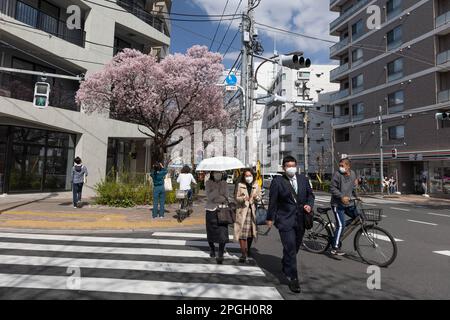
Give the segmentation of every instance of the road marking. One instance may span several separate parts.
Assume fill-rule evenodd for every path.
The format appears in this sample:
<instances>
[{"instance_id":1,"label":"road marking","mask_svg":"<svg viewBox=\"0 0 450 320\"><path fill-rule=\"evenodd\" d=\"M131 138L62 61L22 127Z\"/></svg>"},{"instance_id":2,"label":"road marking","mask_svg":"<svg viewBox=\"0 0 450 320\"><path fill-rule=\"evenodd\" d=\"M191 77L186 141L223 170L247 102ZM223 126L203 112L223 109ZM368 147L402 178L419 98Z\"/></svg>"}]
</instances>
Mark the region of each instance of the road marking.
<instances>
[{"instance_id":1,"label":"road marking","mask_svg":"<svg viewBox=\"0 0 450 320\"><path fill-rule=\"evenodd\" d=\"M155 232L151 234L153 235L151 236L156 236L173 237L192 238L206 239L206 234L200 233L188 233L164 232Z\"/></svg>"},{"instance_id":2,"label":"road marking","mask_svg":"<svg viewBox=\"0 0 450 320\"><path fill-rule=\"evenodd\" d=\"M209 253L199 250L183 250L161 249L139 248L109 247L87 246L60 245L36 244L9 242L0 242L0 249L40 251L52 251L67 252L90 253L113 254L136 255L162 256L183 257L210 258ZM232 259L238 259L237 255L231 255L226 252L226 256Z\"/></svg>"},{"instance_id":3,"label":"road marking","mask_svg":"<svg viewBox=\"0 0 450 320\"><path fill-rule=\"evenodd\" d=\"M122 270L134 270L154 272L193 273L208 274L213 273L218 274L252 276L265 276L264 272L258 267L209 264L177 263L146 261L95 259L61 258L57 257L28 256L6 255L0 255L0 264L41 266L62 267L76 266L82 268L96 268Z\"/></svg>"},{"instance_id":4,"label":"road marking","mask_svg":"<svg viewBox=\"0 0 450 320\"><path fill-rule=\"evenodd\" d=\"M426 222L414 220L408 220L406 221L417 223L424 224L428 225L437 226L437 224L433 223Z\"/></svg>"},{"instance_id":5,"label":"road marking","mask_svg":"<svg viewBox=\"0 0 450 320\"><path fill-rule=\"evenodd\" d=\"M40 234L5 233L0 233L0 238L14 238L38 240L53 240L75 242L73 241L84 242L113 243L132 244L143 244L162 245L185 246L191 246L210 247L207 241L178 240L168 239L158 239L136 238L125 238L103 237L81 236L50 235ZM229 243L226 247L233 248L240 248L239 244L235 243Z\"/></svg>"},{"instance_id":6,"label":"road marking","mask_svg":"<svg viewBox=\"0 0 450 320\"><path fill-rule=\"evenodd\" d=\"M81 277L80 286L77 290L84 291L110 292L123 293L127 293L153 295L179 296L197 298L246 299L281 300L282 298L276 288L272 287L254 286L202 283L189 283L139 280L130 280L106 278ZM57 276L30 275L16 274L0 274L0 287L69 290L68 285L69 277Z\"/></svg>"},{"instance_id":7,"label":"road marking","mask_svg":"<svg viewBox=\"0 0 450 320\"><path fill-rule=\"evenodd\" d=\"M390 242L391 240L390 241L389 237L377 234L376 234L369 232L370 235L377 239ZM395 238L394 237L394 241L397 242L403 242L404 240L399 239Z\"/></svg>"},{"instance_id":8,"label":"road marking","mask_svg":"<svg viewBox=\"0 0 450 320\"><path fill-rule=\"evenodd\" d=\"M383 218L387 218L387 216L386 215L382 215Z\"/></svg>"},{"instance_id":9,"label":"road marking","mask_svg":"<svg viewBox=\"0 0 450 320\"><path fill-rule=\"evenodd\" d=\"M316 199L315 200L315 201L325 203L329 203L329 201L322 200Z\"/></svg>"},{"instance_id":10,"label":"road marking","mask_svg":"<svg viewBox=\"0 0 450 320\"><path fill-rule=\"evenodd\" d=\"M390 209L395 210L403 211L410 212L410 209L406 209L394 207L390 207Z\"/></svg>"},{"instance_id":11,"label":"road marking","mask_svg":"<svg viewBox=\"0 0 450 320\"><path fill-rule=\"evenodd\" d=\"M429 215L439 216L446 217L450 218L450 215L441 214L435 213L426 213Z\"/></svg>"},{"instance_id":12,"label":"road marking","mask_svg":"<svg viewBox=\"0 0 450 320\"><path fill-rule=\"evenodd\" d=\"M450 256L450 250L445 250L443 251L433 251L433 253L442 254L440 255Z\"/></svg>"},{"instance_id":13,"label":"road marking","mask_svg":"<svg viewBox=\"0 0 450 320\"><path fill-rule=\"evenodd\" d=\"M366 203L365 202L361 205L366 206L376 207L377 205Z\"/></svg>"}]
</instances>

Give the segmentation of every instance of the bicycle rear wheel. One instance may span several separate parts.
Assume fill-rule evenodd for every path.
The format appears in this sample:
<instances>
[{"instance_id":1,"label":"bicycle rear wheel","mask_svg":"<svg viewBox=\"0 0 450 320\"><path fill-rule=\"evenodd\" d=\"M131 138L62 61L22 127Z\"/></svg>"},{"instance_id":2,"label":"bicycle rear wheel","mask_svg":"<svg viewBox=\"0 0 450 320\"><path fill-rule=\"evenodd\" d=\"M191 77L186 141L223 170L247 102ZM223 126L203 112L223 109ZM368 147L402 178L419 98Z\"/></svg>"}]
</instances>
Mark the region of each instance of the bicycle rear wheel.
<instances>
[{"instance_id":1,"label":"bicycle rear wheel","mask_svg":"<svg viewBox=\"0 0 450 320\"><path fill-rule=\"evenodd\" d=\"M369 225L359 229L356 234L354 240L354 244L357 251L361 258L367 263L372 265L376 265L380 267L386 267L393 263L397 255L397 246L394 239L386 230L374 225Z\"/></svg>"},{"instance_id":2,"label":"bicycle rear wheel","mask_svg":"<svg viewBox=\"0 0 450 320\"><path fill-rule=\"evenodd\" d=\"M323 253L329 248L331 241L331 231L324 221L319 218L314 218L313 222L313 226L310 230L306 230L303 239L303 245L307 251L314 253Z\"/></svg>"}]
</instances>

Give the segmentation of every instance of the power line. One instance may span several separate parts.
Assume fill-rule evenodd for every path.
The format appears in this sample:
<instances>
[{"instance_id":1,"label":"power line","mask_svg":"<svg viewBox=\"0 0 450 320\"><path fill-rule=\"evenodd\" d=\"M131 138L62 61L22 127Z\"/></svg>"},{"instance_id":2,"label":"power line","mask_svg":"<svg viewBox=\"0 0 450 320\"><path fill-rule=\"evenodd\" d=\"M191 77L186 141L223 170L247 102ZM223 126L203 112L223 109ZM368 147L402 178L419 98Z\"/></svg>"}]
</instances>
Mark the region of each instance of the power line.
<instances>
[{"instance_id":1,"label":"power line","mask_svg":"<svg viewBox=\"0 0 450 320\"><path fill-rule=\"evenodd\" d=\"M229 25L228 23L228 27L223 37L218 49L217 50L217 51L221 51L220 50L225 39L231 26L233 21L230 21ZM235 11L235 15L237 13L241 5L243 0L240 0L240 1Z\"/></svg>"},{"instance_id":2,"label":"power line","mask_svg":"<svg viewBox=\"0 0 450 320\"><path fill-rule=\"evenodd\" d=\"M362 48L367 50L372 51L383 53L388 53L400 56L418 62L430 65L431 66L439 68L446 71L450 70L449 68L439 66L434 63L423 58L416 58L412 55L408 55L398 52L387 52L383 49L378 49L374 48L369 45L357 44L349 44L350 47L358 48ZM317 37L299 33L279 28L256 22L256 24L264 27L278 31L282 33L286 33L291 34L296 36L319 41L335 44L340 43L334 41Z\"/></svg>"},{"instance_id":3,"label":"power line","mask_svg":"<svg viewBox=\"0 0 450 320\"><path fill-rule=\"evenodd\" d=\"M225 52L223 56L225 59L225 57L229 51L236 38L240 31L239 29L238 29L233 38L230 44ZM234 46L233 49L235 49ZM241 49L236 49L239 50Z\"/></svg>"},{"instance_id":4,"label":"power line","mask_svg":"<svg viewBox=\"0 0 450 320\"><path fill-rule=\"evenodd\" d=\"M221 18L218 25L217 26L214 36L209 48L211 50L213 44L215 40L219 29L223 18L223 14L224 15L229 2L229 0L227 0L224 7Z\"/></svg>"}]
</instances>

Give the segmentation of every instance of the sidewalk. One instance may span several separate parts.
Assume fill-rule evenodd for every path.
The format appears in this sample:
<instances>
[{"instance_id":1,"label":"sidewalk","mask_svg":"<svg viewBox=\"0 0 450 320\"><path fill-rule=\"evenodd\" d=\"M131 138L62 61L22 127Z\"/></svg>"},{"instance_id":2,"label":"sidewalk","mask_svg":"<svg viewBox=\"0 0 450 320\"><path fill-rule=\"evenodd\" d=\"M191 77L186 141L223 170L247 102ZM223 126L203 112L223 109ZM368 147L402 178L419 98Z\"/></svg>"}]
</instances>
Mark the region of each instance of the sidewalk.
<instances>
[{"instance_id":1,"label":"sidewalk","mask_svg":"<svg viewBox=\"0 0 450 320\"><path fill-rule=\"evenodd\" d=\"M377 194L379 195L362 195L362 197L367 197L371 198L389 200L409 203L413 205L424 205L431 206L448 207L450 210L450 199L429 197L425 197L421 195L383 195Z\"/></svg>"},{"instance_id":2,"label":"sidewalk","mask_svg":"<svg viewBox=\"0 0 450 320\"><path fill-rule=\"evenodd\" d=\"M53 231L105 231L142 231L163 228L174 228L199 227L205 225L205 217L204 206L206 202L204 195L199 195L194 202L193 212L190 217L179 223L176 219L176 214L179 204L166 205L166 211L164 219L151 219L151 206L140 206L132 208L117 208L95 205L92 199L84 202L83 207L78 209L73 208L72 200L65 195L50 195L23 195L17 195L4 197L0 197L0 229L8 230Z\"/></svg>"}]
</instances>

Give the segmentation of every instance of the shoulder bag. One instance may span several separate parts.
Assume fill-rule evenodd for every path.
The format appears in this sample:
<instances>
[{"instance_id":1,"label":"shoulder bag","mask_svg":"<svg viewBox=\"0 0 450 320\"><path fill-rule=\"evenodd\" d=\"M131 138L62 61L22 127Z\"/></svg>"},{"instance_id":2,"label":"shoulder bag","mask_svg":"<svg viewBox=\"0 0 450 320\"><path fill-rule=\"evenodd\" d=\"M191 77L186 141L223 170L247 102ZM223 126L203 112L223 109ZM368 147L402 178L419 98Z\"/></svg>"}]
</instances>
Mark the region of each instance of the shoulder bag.
<instances>
[{"instance_id":1,"label":"shoulder bag","mask_svg":"<svg viewBox=\"0 0 450 320\"><path fill-rule=\"evenodd\" d=\"M223 204L218 206L217 216L219 225L229 225L235 223L236 219L236 206L234 203L230 203L227 197L224 196L224 197L226 201L226 205L224 202Z\"/></svg>"}]
</instances>

